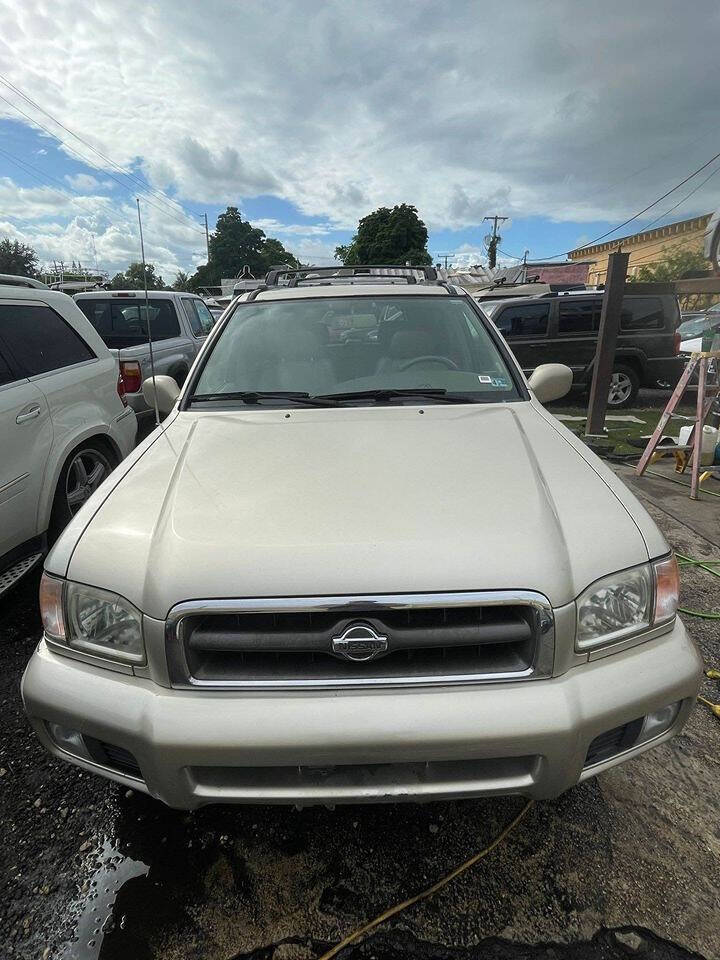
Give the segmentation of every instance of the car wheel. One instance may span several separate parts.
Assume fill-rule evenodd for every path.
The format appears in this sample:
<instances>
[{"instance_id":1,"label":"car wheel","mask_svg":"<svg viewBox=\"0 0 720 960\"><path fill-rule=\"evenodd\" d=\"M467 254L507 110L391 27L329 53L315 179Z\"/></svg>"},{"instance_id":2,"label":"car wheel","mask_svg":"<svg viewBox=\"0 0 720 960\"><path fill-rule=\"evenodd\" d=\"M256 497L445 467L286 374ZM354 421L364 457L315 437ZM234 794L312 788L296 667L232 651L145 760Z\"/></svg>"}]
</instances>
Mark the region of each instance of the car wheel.
<instances>
[{"instance_id":1,"label":"car wheel","mask_svg":"<svg viewBox=\"0 0 720 960\"><path fill-rule=\"evenodd\" d=\"M632 367L623 365L616 365L612 371L608 399L608 406L615 409L629 407L635 400L639 390L639 378L636 372Z\"/></svg>"},{"instance_id":2,"label":"car wheel","mask_svg":"<svg viewBox=\"0 0 720 960\"><path fill-rule=\"evenodd\" d=\"M74 451L65 463L59 477L54 498L49 535L51 540L55 540L62 530L101 484L110 474L114 468L115 462L106 449L99 445L89 444Z\"/></svg>"}]
</instances>

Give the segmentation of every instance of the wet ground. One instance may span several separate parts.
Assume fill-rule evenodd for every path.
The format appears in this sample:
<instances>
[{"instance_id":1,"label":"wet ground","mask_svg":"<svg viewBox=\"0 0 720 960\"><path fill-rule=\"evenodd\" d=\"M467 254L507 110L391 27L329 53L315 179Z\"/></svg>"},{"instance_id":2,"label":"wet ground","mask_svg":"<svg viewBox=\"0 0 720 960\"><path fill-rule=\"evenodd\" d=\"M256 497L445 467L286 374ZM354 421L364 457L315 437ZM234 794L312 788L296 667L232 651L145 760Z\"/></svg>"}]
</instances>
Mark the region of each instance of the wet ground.
<instances>
[{"instance_id":1,"label":"wet ground","mask_svg":"<svg viewBox=\"0 0 720 960\"><path fill-rule=\"evenodd\" d=\"M0 727L0 807L3 825L0 865L0 957L34 960L241 960L306 960L317 957L358 926L392 904L422 890L488 843L523 806L518 798L431 804L296 810L275 807L207 808L187 815L47 757L29 730L19 701L19 680L38 638L37 577L26 581L0 604ZM680 737L555 799L537 804L501 847L433 898L411 908L344 953L343 958L489 960L606 960L634 955L654 960L720 956L720 721L699 706ZM692 531L674 509L671 515L650 502L649 508L672 544L685 555L720 558L718 512L714 505L699 506ZM720 582L701 571L683 571L682 603L689 608L720 611ZM718 622L685 620L708 663L720 666ZM704 695L720 701L720 683L705 681ZM662 481L655 481L654 501L663 505Z\"/></svg>"}]
</instances>

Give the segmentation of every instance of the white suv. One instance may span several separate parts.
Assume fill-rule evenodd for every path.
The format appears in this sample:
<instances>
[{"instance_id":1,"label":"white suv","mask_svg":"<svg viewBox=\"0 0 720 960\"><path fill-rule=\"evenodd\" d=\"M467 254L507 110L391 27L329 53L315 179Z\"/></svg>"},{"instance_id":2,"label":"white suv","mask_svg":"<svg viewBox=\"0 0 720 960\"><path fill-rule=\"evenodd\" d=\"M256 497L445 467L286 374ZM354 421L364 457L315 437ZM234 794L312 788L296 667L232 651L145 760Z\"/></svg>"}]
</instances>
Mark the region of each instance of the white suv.
<instances>
[{"instance_id":1,"label":"white suv","mask_svg":"<svg viewBox=\"0 0 720 960\"><path fill-rule=\"evenodd\" d=\"M182 808L213 802L332 803L513 793L547 798L678 733L692 709L701 673L700 659L677 614L677 564L656 525L620 480L540 404L568 391L573 373L563 365L539 365L528 383L497 330L465 292L428 277L415 283L345 268L269 276L266 285L237 299L211 332L181 391L168 376L144 384L167 418L88 501L47 557L40 595L45 634L23 676L24 706L39 737L52 753Z\"/></svg>"},{"instance_id":2,"label":"white suv","mask_svg":"<svg viewBox=\"0 0 720 960\"><path fill-rule=\"evenodd\" d=\"M44 553L48 540L54 538L113 469L133 449L137 427L135 413L125 404L117 363L94 329L70 297L33 282L0 277L0 594L11 587Z\"/></svg>"}]
</instances>

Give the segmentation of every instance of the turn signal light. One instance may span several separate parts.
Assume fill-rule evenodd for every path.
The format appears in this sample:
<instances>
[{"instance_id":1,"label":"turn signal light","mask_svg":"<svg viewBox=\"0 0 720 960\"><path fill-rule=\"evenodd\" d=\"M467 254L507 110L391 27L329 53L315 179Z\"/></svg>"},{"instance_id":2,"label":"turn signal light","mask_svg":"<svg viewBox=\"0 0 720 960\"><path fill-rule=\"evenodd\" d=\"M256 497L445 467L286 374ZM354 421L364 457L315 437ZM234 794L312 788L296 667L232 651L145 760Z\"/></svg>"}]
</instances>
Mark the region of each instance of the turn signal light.
<instances>
[{"instance_id":1,"label":"turn signal light","mask_svg":"<svg viewBox=\"0 0 720 960\"><path fill-rule=\"evenodd\" d=\"M66 632L65 627L63 605L63 589L64 581L43 572L40 584L39 597L40 611L45 634L52 639L64 641Z\"/></svg>"},{"instance_id":2,"label":"turn signal light","mask_svg":"<svg viewBox=\"0 0 720 960\"><path fill-rule=\"evenodd\" d=\"M677 561L674 554L667 558L654 563L655 579L655 606L653 622L659 624L672 619L676 614L679 591L679 573Z\"/></svg>"}]
</instances>

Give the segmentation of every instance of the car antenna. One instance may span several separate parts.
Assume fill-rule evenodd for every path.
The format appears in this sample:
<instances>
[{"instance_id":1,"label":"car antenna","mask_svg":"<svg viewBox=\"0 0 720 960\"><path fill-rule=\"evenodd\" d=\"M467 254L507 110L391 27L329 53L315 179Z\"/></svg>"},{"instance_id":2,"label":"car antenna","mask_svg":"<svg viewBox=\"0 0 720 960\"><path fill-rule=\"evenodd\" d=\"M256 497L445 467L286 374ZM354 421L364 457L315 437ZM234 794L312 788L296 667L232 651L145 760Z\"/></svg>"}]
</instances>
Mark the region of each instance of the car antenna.
<instances>
[{"instance_id":1,"label":"car antenna","mask_svg":"<svg viewBox=\"0 0 720 960\"><path fill-rule=\"evenodd\" d=\"M136 197L138 216L143 272L146 316L151 372L153 384L153 392L156 426L160 426L160 421L155 378L155 373L154 358L152 340L147 277L145 256L139 197Z\"/></svg>"}]
</instances>

